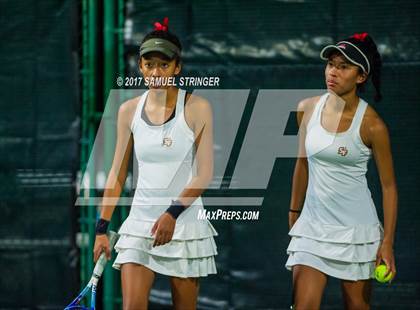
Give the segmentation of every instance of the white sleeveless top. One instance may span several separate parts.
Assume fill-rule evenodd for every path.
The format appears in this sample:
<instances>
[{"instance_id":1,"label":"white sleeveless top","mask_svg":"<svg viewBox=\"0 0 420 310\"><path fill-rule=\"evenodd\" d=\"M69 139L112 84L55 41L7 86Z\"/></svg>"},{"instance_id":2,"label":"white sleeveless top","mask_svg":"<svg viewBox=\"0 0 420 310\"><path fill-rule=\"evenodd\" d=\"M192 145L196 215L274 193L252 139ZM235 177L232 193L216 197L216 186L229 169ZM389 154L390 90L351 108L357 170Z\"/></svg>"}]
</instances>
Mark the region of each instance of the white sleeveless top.
<instances>
[{"instance_id":1,"label":"white sleeveless top","mask_svg":"<svg viewBox=\"0 0 420 310\"><path fill-rule=\"evenodd\" d=\"M194 171L193 160L195 148L194 141L194 134L186 122L184 115L184 104L186 91L179 88L176 102L175 115L172 119L161 125L150 125L141 117L149 90L145 92L141 97L136 109L131 125L131 129L133 134L135 155L138 162L138 178L130 215L132 217L144 220L155 220L169 207L172 199L176 199L191 179ZM187 208L177 220L177 224L187 220L197 220L196 214L202 205L201 197L198 197L192 205L198 208Z\"/></svg>"},{"instance_id":2,"label":"white sleeveless top","mask_svg":"<svg viewBox=\"0 0 420 310\"><path fill-rule=\"evenodd\" d=\"M318 236L324 240L330 239L334 242L372 242L380 239L383 229L377 215L376 209L367 184L366 175L368 162L371 157L371 151L363 142L360 135L360 128L364 113L368 105L364 100L360 99L350 127L347 131L339 133L333 133L326 130L321 124L321 115L329 94L325 93L318 101L308 124L305 142L309 172L308 185L303 209L299 219L289 233L298 236Z\"/></svg>"},{"instance_id":3,"label":"white sleeveless top","mask_svg":"<svg viewBox=\"0 0 420 310\"><path fill-rule=\"evenodd\" d=\"M350 127L347 131L339 133L333 133L326 130L321 123L321 115L329 94L323 95L317 103L308 124L305 142L309 172L308 185L304 205L301 214L289 232L292 238L287 249L289 256L286 266L290 271L293 265L301 264L311 266L327 274L341 279L352 280L368 279L373 277L375 265L376 254L383 236L383 228L378 218L365 175L367 171L367 164L371 156L371 151L363 142L360 136L360 128L364 114L368 105L364 100L360 99Z\"/></svg>"},{"instance_id":4,"label":"white sleeveless top","mask_svg":"<svg viewBox=\"0 0 420 310\"><path fill-rule=\"evenodd\" d=\"M360 135L360 128L364 114L368 104L360 99L350 127L347 131L338 133L329 132L321 125L321 115L329 94L327 93L322 96L316 105L308 125L305 143L309 170L309 177L304 209L305 215L325 223L341 225L354 225L379 223L376 211L366 179L367 165L371 155L371 151L363 142Z\"/></svg>"}]
</instances>

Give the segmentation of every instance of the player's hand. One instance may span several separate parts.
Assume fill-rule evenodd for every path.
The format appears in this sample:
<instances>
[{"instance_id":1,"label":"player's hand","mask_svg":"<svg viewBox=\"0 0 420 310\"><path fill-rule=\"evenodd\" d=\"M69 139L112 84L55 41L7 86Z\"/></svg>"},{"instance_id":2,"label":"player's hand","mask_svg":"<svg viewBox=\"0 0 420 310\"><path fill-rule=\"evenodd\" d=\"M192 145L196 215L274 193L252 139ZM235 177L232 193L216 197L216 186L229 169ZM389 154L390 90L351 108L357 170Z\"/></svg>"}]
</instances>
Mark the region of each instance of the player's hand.
<instances>
[{"instance_id":1,"label":"player's hand","mask_svg":"<svg viewBox=\"0 0 420 310\"><path fill-rule=\"evenodd\" d=\"M396 272L395 260L393 250L393 248L391 244L384 242L383 242L379 248L377 253L375 267L379 265L382 261L386 264L387 270L387 274L386 272L385 277L391 272L393 274L391 279L390 282L395 278Z\"/></svg>"},{"instance_id":2,"label":"player's hand","mask_svg":"<svg viewBox=\"0 0 420 310\"><path fill-rule=\"evenodd\" d=\"M105 252L108 260L111 259L111 254L110 243L108 238L106 234L99 234L101 235L96 235L94 247L93 253L94 251L94 262L96 262L99 258L102 252Z\"/></svg>"},{"instance_id":3,"label":"player's hand","mask_svg":"<svg viewBox=\"0 0 420 310\"><path fill-rule=\"evenodd\" d=\"M300 214L301 213L292 212L288 212L288 216L289 230L290 230L297 220Z\"/></svg>"},{"instance_id":4,"label":"player's hand","mask_svg":"<svg viewBox=\"0 0 420 310\"><path fill-rule=\"evenodd\" d=\"M169 213L165 212L164 212L155 223L151 231L151 236L155 235L155 239L153 245L153 247L166 244L172 240L173 235L175 228L176 221Z\"/></svg>"}]
</instances>

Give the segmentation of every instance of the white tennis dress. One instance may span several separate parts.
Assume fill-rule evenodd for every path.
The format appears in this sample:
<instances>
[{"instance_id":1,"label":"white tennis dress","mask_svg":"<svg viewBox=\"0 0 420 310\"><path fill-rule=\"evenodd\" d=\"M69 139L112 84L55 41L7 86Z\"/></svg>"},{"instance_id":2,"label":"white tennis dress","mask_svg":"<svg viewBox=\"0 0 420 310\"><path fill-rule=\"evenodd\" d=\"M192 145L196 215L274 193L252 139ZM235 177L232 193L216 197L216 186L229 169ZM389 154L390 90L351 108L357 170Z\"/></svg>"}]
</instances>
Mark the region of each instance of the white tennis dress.
<instances>
[{"instance_id":1,"label":"white tennis dress","mask_svg":"<svg viewBox=\"0 0 420 310\"><path fill-rule=\"evenodd\" d=\"M155 238L151 234L151 229L156 221L170 205L172 199L176 199L191 179L193 175L194 141L194 134L186 122L184 116L184 103L186 94L185 90L179 90L176 103L175 116L163 125L150 125L141 117L148 91L142 95L137 106L131 126L134 142L134 150L138 165L139 174L134 197L129 215L119 230L120 237L114 248L119 253L112 267L119 269L123 263L135 263L143 265L158 273L170 276L181 277L201 277L217 273L215 263L215 257L217 249L213 236L217 235L216 231L208 220L198 219L198 211L203 208L202 200L200 196L178 217L172 241L164 245L152 247Z\"/></svg>"},{"instance_id":2,"label":"white tennis dress","mask_svg":"<svg viewBox=\"0 0 420 310\"><path fill-rule=\"evenodd\" d=\"M336 278L347 280L359 280L373 278L377 251L383 238L383 228L378 218L365 175L367 171L367 164L372 152L362 141L360 135L360 128L364 113L368 105L361 98L350 127L347 131L340 133L332 133L323 128L321 124L321 113L329 96L328 92L322 96L316 105L307 127L307 134L305 142L309 171L308 183L304 206L301 214L291 229L289 234L292 238L287 249L289 256L285 267L290 270L292 266L299 264L310 266Z\"/></svg>"}]
</instances>

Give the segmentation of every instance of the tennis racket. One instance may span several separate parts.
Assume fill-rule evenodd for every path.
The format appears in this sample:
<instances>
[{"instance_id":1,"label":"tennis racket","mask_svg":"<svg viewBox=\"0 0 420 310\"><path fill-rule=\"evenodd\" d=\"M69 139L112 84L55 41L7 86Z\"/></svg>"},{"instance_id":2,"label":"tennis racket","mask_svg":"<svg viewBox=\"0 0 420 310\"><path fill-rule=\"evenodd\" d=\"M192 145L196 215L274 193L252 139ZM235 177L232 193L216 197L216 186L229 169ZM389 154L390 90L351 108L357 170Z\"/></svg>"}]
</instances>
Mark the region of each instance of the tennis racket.
<instances>
[{"instance_id":1,"label":"tennis racket","mask_svg":"<svg viewBox=\"0 0 420 310\"><path fill-rule=\"evenodd\" d=\"M103 272L105 266L107 262L106 255L103 251L95 265L92 276L89 282L86 286L74 300L67 306L66 306L64 310L95 310L95 305L97 284ZM108 235L111 251L119 236L113 231L109 231ZM88 294L91 289L91 303L90 307L85 307L87 306L80 305L80 301Z\"/></svg>"}]
</instances>

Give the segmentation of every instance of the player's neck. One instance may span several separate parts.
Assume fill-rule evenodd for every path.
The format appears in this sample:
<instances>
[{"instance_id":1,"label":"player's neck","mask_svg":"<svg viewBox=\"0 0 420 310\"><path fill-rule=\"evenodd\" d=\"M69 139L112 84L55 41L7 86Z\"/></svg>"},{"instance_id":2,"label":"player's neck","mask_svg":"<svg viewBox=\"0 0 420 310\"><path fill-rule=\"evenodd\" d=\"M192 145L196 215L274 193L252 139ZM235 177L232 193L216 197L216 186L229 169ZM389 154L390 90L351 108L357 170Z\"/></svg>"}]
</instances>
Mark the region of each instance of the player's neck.
<instances>
[{"instance_id":1,"label":"player's neck","mask_svg":"<svg viewBox=\"0 0 420 310\"><path fill-rule=\"evenodd\" d=\"M355 90L341 96L341 97L345 102L343 113L350 112L354 111L357 107L359 100L359 98L356 93L356 90Z\"/></svg>"},{"instance_id":2,"label":"player's neck","mask_svg":"<svg viewBox=\"0 0 420 310\"><path fill-rule=\"evenodd\" d=\"M158 108L161 107L171 108L176 104L178 93L178 89L175 87L170 87L166 89L151 89L149 93L149 100L152 105Z\"/></svg>"},{"instance_id":3,"label":"player's neck","mask_svg":"<svg viewBox=\"0 0 420 310\"><path fill-rule=\"evenodd\" d=\"M328 97L326 108L332 112L347 113L352 113L357 107L359 100L359 98L356 93L356 89L352 91L344 94L340 94L340 96L339 96L335 94L331 96Z\"/></svg>"}]
</instances>

